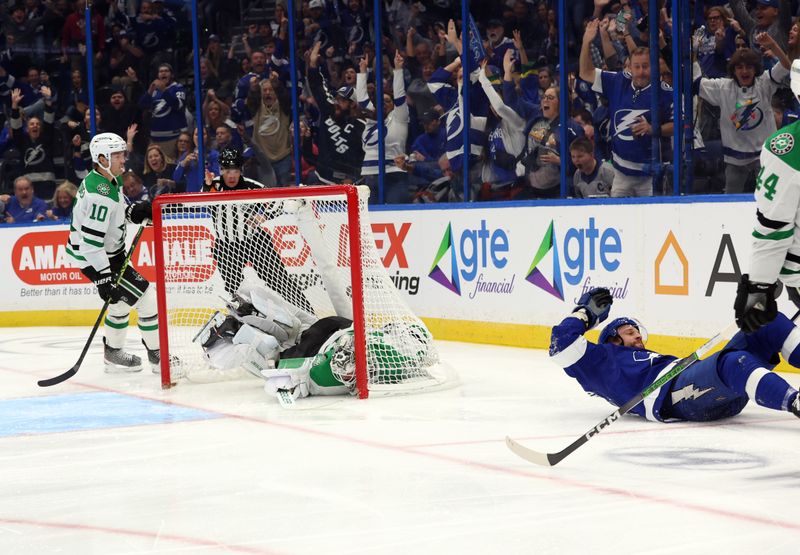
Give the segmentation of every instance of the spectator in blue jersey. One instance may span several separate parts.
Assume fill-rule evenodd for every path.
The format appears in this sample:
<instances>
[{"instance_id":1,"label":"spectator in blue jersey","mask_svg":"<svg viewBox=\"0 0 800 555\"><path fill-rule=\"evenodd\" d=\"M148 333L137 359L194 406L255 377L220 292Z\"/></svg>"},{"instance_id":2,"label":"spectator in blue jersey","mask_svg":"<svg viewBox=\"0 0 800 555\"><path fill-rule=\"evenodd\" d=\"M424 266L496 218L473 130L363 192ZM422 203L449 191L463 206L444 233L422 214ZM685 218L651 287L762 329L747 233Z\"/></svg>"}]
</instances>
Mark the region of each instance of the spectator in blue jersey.
<instances>
[{"instance_id":1,"label":"spectator in blue jersey","mask_svg":"<svg viewBox=\"0 0 800 555\"><path fill-rule=\"evenodd\" d=\"M589 50L589 45L597 35L599 24L598 20L592 20L587 25L580 57L580 78L593 84L593 90L607 98L611 124L612 160L615 172L612 197L639 196L652 196L654 187L652 178L661 174L660 152L653 153L653 138L671 136L673 131L672 112L672 88L662 82L658 90L652 90L649 48L643 47L635 48L630 55L630 73L603 71L594 67ZM652 124L651 99L653 94L657 95L659 125L655 130Z\"/></svg>"},{"instance_id":2,"label":"spectator in blue jersey","mask_svg":"<svg viewBox=\"0 0 800 555\"><path fill-rule=\"evenodd\" d=\"M204 168L198 162L198 152L195 143L197 136L197 127L192 134L183 133L179 136L177 144L179 153L172 179L176 184L176 189L190 192L197 192L201 191L204 177Z\"/></svg>"},{"instance_id":3,"label":"spectator in blue jersey","mask_svg":"<svg viewBox=\"0 0 800 555\"><path fill-rule=\"evenodd\" d=\"M13 188L14 196L4 195L0 195L0 201L5 202L5 223L32 223L46 220L48 208L46 201L34 195L34 189L32 181L28 177L23 175L15 179Z\"/></svg>"},{"instance_id":4,"label":"spectator in blue jersey","mask_svg":"<svg viewBox=\"0 0 800 555\"><path fill-rule=\"evenodd\" d=\"M573 178L574 195L578 198L586 198L609 197L613 185L614 173L610 165L596 160L593 143L586 137L577 137L570 145L569 149L572 162L576 169Z\"/></svg>"},{"instance_id":5,"label":"spectator in blue jersey","mask_svg":"<svg viewBox=\"0 0 800 555\"><path fill-rule=\"evenodd\" d=\"M752 398L760 406L779 411L788 411L800 418L800 401L797 390L771 369L779 362L779 353L791 366L800 367L800 349L795 338L799 333L794 323L781 313L776 319L751 334L737 333L721 351L695 363L640 402L631 412L654 421L712 421L738 415ZM643 391L678 362L677 357L646 350L647 331L638 320L628 317L614 319L601 331L597 344L589 342L584 336L585 332L607 319L613 300L608 289L593 288L582 295L572 313L552 330L550 352L551 360L577 381L587 393L602 397L618 408Z\"/></svg>"},{"instance_id":6,"label":"spectator in blue jersey","mask_svg":"<svg viewBox=\"0 0 800 555\"><path fill-rule=\"evenodd\" d=\"M142 178L137 173L130 171L126 171L123 175L123 191L127 204L133 204L139 201L146 200L150 200L150 195L146 188L144 187Z\"/></svg>"},{"instance_id":7,"label":"spectator in blue jersey","mask_svg":"<svg viewBox=\"0 0 800 555\"><path fill-rule=\"evenodd\" d=\"M185 109L186 94L183 86L174 81L174 74L171 64L163 63L158 66L158 77L152 81L148 89L139 100L139 107L150 111L149 125L151 142L157 144L168 156L173 157L177 155L176 143L179 134L187 129L186 108Z\"/></svg>"},{"instance_id":8,"label":"spectator in blue jersey","mask_svg":"<svg viewBox=\"0 0 800 555\"><path fill-rule=\"evenodd\" d=\"M488 49L491 53L489 60L489 64L497 67L502 67L506 51L510 50L514 52L514 59L518 58L513 39L505 36L504 23L498 19L492 19L487 22L486 31Z\"/></svg>"},{"instance_id":9,"label":"spectator in blue jersey","mask_svg":"<svg viewBox=\"0 0 800 555\"><path fill-rule=\"evenodd\" d=\"M47 219L66 221L70 220L75 199L77 195L77 186L73 183L69 181L63 181L56 189L53 197L48 204L49 207L45 214Z\"/></svg>"},{"instance_id":10,"label":"spectator in blue jersey","mask_svg":"<svg viewBox=\"0 0 800 555\"><path fill-rule=\"evenodd\" d=\"M177 21L171 12L164 7L163 0L143 0L140 5L138 16L133 20L132 25L135 38L135 43L144 53L144 58L150 63L150 67L156 67L168 60L171 56L177 25Z\"/></svg>"},{"instance_id":11,"label":"spectator in blue jersey","mask_svg":"<svg viewBox=\"0 0 800 555\"><path fill-rule=\"evenodd\" d=\"M22 155L23 171L34 185L37 195L41 198L51 198L55 189L55 174L53 136L53 125L55 117L50 87L43 87L42 92L45 99L45 112L42 118L32 116L28 118L24 130L20 106L22 99L22 92L19 88L13 90L11 96L11 109L10 126L14 144Z\"/></svg>"},{"instance_id":12,"label":"spectator in blue jersey","mask_svg":"<svg viewBox=\"0 0 800 555\"><path fill-rule=\"evenodd\" d=\"M424 112L419 116L419 120L424 132L417 136L412 143L411 150L413 158L417 161L437 161L441 155L445 153L446 138L445 129L440 120L441 115L436 109L431 109Z\"/></svg>"},{"instance_id":13,"label":"spectator in blue jersey","mask_svg":"<svg viewBox=\"0 0 800 555\"><path fill-rule=\"evenodd\" d=\"M726 77L728 61L735 51L737 31L743 31L736 21L730 19L723 6L712 6L706 10L706 18L707 26L699 28L693 37L697 54L697 60L700 65L703 76L710 78L719 78Z\"/></svg>"}]
</instances>

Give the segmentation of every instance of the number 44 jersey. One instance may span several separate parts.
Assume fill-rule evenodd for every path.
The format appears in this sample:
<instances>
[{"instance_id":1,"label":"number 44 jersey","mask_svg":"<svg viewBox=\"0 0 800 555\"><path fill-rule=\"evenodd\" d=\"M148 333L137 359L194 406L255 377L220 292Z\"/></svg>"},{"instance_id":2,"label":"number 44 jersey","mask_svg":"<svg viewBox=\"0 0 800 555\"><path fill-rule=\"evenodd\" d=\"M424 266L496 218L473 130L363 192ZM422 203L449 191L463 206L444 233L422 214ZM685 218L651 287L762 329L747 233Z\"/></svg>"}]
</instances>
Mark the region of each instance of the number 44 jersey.
<instances>
[{"instance_id":1,"label":"number 44 jersey","mask_svg":"<svg viewBox=\"0 0 800 555\"><path fill-rule=\"evenodd\" d=\"M73 209L67 248L67 253L76 260L80 268L92 267L100 273L109 267L109 259L125 250L126 216L126 205L122 189L122 177L117 177L111 182L93 169L80 184Z\"/></svg>"}]
</instances>

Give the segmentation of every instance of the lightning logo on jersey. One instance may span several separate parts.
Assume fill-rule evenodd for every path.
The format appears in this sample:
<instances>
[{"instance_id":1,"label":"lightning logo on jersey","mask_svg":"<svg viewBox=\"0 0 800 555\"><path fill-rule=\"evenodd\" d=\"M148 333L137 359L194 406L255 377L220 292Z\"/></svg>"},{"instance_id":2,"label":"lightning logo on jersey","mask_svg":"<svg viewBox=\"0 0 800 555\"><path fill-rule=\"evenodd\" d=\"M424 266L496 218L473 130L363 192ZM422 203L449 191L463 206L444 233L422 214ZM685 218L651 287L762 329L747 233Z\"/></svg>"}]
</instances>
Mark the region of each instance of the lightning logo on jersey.
<instances>
[{"instance_id":1,"label":"lightning logo on jersey","mask_svg":"<svg viewBox=\"0 0 800 555\"><path fill-rule=\"evenodd\" d=\"M748 99L744 101L736 103L736 110L731 114L730 118L733 123L736 130L740 130L747 131L758 127L764 117L763 111L758 107L759 101L752 99Z\"/></svg>"},{"instance_id":2,"label":"lightning logo on jersey","mask_svg":"<svg viewBox=\"0 0 800 555\"><path fill-rule=\"evenodd\" d=\"M677 391L671 391L672 404L676 404L681 401L686 400L695 400L712 390L715 388L711 387L704 389L698 389L692 384L690 384Z\"/></svg>"},{"instance_id":3,"label":"lightning logo on jersey","mask_svg":"<svg viewBox=\"0 0 800 555\"><path fill-rule=\"evenodd\" d=\"M640 117L643 117L649 110L635 109L633 110L618 110L615 114L615 136L622 140L629 141L633 141L634 139L632 132L630 130L633 124L637 123Z\"/></svg>"}]
</instances>

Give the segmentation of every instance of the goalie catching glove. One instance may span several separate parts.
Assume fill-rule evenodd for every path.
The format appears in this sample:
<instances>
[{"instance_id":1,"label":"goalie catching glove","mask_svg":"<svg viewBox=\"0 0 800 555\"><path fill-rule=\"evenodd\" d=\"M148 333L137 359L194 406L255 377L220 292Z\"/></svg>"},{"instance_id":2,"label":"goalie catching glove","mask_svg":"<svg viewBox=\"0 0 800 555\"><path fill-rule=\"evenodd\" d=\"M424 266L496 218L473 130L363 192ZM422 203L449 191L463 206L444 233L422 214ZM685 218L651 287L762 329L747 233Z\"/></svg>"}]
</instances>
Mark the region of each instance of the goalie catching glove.
<instances>
[{"instance_id":1,"label":"goalie catching glove","mask_svg":"<svg viewBox=\"0 0 800 555\"><path fill-rule=\"evenodd\" d=\"M574 316L584 321L587 330L591 329L596 325L606 320L613 302L613 297L608 289L604 288L592 288L581 296L576 307L573 311Z\"/></svg>"}]
</instances>

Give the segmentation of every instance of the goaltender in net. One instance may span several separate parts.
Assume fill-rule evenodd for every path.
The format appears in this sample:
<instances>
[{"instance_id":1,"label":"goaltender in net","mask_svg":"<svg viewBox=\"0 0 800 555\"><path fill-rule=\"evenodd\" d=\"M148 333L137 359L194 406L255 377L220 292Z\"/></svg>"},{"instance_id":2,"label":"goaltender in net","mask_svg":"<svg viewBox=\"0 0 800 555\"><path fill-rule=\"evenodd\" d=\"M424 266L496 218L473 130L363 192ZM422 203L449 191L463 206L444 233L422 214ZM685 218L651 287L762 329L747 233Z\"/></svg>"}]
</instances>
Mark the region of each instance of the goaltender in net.
<instances>
[{"instance_id":1,"label":"goaltender in net","mask_svg":"<svg viewBox=\"0 0 800 555\"><path fill-rule=\"evenodd\" d=\"M317 317L289 303L253 275L247 275L236 293L235 300L228 305L229 315L215 314L194 340L201 344L208 362L214 368L224 371L241 367L265 380L265 392L278 396L282 403L311 395L336 395L355 392L355 358L353 321L342 316ZM432 338L427 329L414 323L393 322L367 334L367 354L370 368L381 368L382 381L402 380L406 367L426 367L436 362L436 356L432 348Z\"/></svg>"}]
</instances>

